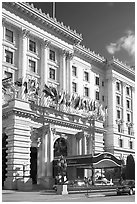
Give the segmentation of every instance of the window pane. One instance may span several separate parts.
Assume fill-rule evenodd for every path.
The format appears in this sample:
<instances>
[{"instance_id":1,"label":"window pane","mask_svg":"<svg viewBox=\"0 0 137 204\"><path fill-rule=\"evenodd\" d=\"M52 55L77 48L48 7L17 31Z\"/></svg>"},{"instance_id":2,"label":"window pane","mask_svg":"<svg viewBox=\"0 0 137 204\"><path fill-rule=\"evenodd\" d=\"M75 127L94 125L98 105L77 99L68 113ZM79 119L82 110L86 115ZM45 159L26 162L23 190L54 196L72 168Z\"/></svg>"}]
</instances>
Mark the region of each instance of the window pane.
<instances>
[{"instance_id":1,"label":"window pane","mask_svg":"<svg viewBox=\"0 0 137 204\"><path fill-rule=\"evenodd\" d=\"M29 41L29 50L33 52L36 52L36 43L34 41L30 40Z\"/></svg>"},{"instance_id":2,"label":"window pane","mask_svg":"<svg viewBox=\"0 0 137 204\"><path fill-rule=\"evenodd\" d=\"M72 66L72 75L75 76L77 75L77 68L74 66Z\"/></svg>"},{"instance_id":3,"label":"window pane","mask_svg":"<svg viewBox=\"0 0 137 204\"><path fill-rule=\"evenodd\" d=\"M49 75L50 79L56 80L55 79L55 70L51 68L49 70Z\"/></svg>"},{"instance_id":4,"label":"window pane","mask_svg":"<svg viewBox=\"0 0 137 204\"><path fill-rule=\"evenodd\" d=\"M9 64L13 64L13 53L9 51L5 50L5 54L6 62L11 63Z\"/></svg>"},{"instance_id":5,"label":"window pane","mask_svg":"<svg viewBox=\"0 0 137 204\"><path fill-rule=\"evenodd\" d=\"M88 72L84 72L84 79L85 81L89 81L89 76Z\"/></svg>"},{"instance_id":6,"label":"window pane","mask_svg":"<svg viewBox=\"0 0 137 204\"><path fill-rule=\"evenodd\" d=\"M117 91L120 91L120 83L118 82L116 82L116 87Z\"/></svg>"},{"instance_id":7,"label":"window pane","mask_svg":"<svg viewBox=\"0 0 137 204\"><path fill-rule=\"evenodd\" d=\"M98 78L97 76L95 80L97 81L95 81L96 85L99 85L99 76Z\"/></svg>"},{"instance_id":8,"label":"window pane","mask_svg":"<svg viewBox=\"0 0 137 204\"><path fill-rule=\"evenodd\" d=\"M6 28L6 33L5 37L7 41L13 42L13 32L11 30L7 29Z\"/></svg>"},{"instance_id":9,"label":"window pane","mask_svg":"<svg viewBox=\"0 0 137 204\"><path fill-rule=\"evenodd\" d=\"M127 101L127 107L129 110L130 107L130 103L128 99Z\"/></svg>"},{"instance_id":10,"label":"window pane","mask_svg":"<svg viewBox=\"0 0 137 204\"><path fill-rule=\"evenodd\" d=\"M72 88L73 92L77 92L77 84L73 82L72 83Z\"/></svg>"},{"instance_id":11,"label":"window pane","mask_svg":"<svg viewBox=\"0 0 137 204\"><path fill-rule=\"evenodd\" d=\"M130 94L129 87L126 87L126 94L129 95Z\"/></svg>"},{"instance_id":12,"label":"window pane","mask_svg":"<svg viewBox=\"0 0 137 204\"><path fill-rule=\"evenodd\" d=\"M130 114L127 114L127 121L130 122Z\"/></svg>"},{"instance_id":13,"label":"window pane","mask_svg":"<svg viewBox=\"0 0 137 204\"><path fill-rule=\"evenodd\" d=\"M89 96L89 89L86 87L84 87L84 96Z\"/></svg>"},{"instance_id":14,"label":"window pane","mask_svg":"<svg viewBox=\"0 0 137 204\"><path fill-rule=\"evenodd\" d=\"M30 71L35 72L36 70L36 65L35 61L29 60L29 67Z\"/></svg>"},{"instance_id":15,"label":"window pane","mask_svg":"<svg viewBox=\"0 0 137 204\"><path fill-rule=\"evenodd\" d=\"M55 61L55 52L52 50L50 50L50 55L49 56L50 60Z\"/></svg>"},{"instance_id":16,"label":"window pane","mask_svg":"<svg viewBox=\"0 0 137 204\"><path fill-rule=\"evenodd\" d=\"M100 92L96 91L96 100L99 100L99 93Z\"/></svg>"}]
</instances>

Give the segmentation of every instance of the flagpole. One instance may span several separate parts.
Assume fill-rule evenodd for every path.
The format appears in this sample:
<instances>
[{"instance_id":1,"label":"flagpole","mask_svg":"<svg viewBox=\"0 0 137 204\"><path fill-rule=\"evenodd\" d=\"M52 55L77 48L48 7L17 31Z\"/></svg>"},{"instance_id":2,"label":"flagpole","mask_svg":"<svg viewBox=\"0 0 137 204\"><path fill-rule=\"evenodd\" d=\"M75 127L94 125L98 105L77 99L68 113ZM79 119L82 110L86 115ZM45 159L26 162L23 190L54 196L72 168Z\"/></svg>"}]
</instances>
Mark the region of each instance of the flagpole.
<instances>
[{"instance_id":1,"label":"flagpole","mask_svg":"<svg viewBox=\"0 0 137 204\"><path fill-rule=\"evenodd\" d=\"M55 18L55 2L53 2L53 18Z\"/></svg>"}]
</instances>

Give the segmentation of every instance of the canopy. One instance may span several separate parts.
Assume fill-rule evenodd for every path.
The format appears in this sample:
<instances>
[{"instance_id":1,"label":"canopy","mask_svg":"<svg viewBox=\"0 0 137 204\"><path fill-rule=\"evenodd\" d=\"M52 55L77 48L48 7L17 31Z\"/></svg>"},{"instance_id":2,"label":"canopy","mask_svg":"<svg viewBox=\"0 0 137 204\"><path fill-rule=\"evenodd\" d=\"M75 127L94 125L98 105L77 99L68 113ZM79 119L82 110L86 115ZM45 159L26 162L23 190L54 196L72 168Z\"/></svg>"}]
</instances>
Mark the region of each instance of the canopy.
<instances>
[{"instance_id":1,"label":"canopy","mask_svg":"<svg viewBox=\"0 0 137 204\"><path fill-rule=\"evenodd\" d=\"M107 168L120 167L121 165L121 160L117 159L114 155L108 152L102 152L104 153L97 154L93 156L91 154L89 155L85 155L73 156L65 158L67 159L68 168L70 166L74 166L78 168L82 168L89 169L93 167L96 168Z\"/></svg>"}]
</instances>

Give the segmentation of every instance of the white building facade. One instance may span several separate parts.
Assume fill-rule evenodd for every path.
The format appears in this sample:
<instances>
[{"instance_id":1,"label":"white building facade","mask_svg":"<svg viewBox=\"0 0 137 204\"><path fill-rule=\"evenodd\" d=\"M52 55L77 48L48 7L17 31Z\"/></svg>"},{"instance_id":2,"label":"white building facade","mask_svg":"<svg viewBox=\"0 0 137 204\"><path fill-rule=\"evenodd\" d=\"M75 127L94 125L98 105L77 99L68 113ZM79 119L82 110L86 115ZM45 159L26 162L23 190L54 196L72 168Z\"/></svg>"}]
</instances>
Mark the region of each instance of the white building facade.
<instances>
[{"instance_id":1,"label":"white building facade","mask_svg":"<svg viewBox=\"0 0 137 204\"><path fill-rule=\"evenodd\" d=\"M4 2L2 10L3 40L2 43L2 71L3 87L2 96L3 110L2 114L3 118L2 122L3 140L3 184L6 189L26 189L31 187L34 182L40 184L50 189L54 183L53 166L53 160L61 154L65 156L82 155L102 153L105 151L112 153L118 158L125 158L130 154L135 155L134 128L135 84L135 73L133 68L127 66L115 59L109 62L103 57L80 45L82 40L82 36L56 20L51 18L40 10L27 3L13 3ZM78 177L91 176L91 170L73 168L68 173L68 177L72 179ZM62 150L58 149L62 144Z\"/></svg>"}]
</instances>

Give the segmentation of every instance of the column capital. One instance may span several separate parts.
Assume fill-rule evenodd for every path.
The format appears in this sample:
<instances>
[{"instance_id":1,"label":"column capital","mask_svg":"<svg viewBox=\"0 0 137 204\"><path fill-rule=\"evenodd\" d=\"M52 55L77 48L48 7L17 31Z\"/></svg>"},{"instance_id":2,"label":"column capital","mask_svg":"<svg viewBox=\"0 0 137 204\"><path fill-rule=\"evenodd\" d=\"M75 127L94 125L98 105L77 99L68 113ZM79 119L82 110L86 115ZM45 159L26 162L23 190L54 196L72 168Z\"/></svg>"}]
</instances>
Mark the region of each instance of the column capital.
<instances>
[{"instance_id":1,"label":"column capital","mask_svg":"<svg viewBox=\"0 0 137 204\"><path fill-rule=\"evenodd\" d=\"M29 36L30 35L30 31L26 29L22 28L22 34L23 38L25 38Z\"/></svg>"},{"instance_id":2,"label":"column capital","mask_svg":"<svg viewBox=\"0 0 137 204\"><path fill-rule=\"evenodd\" d=\"M51 43L52 42L44 38L43 41L44 47L46 48L50 46Z\"/></svg>"},{"instance_id":3,"label":"column capital","mask_svg":"<svg viewBox=\"0 0 137 204\"><path fill-rule=\"evenodd\" d=\"M127 83L126 82L122 82L123 87L126 87L127 85Z\"/></svg>"},{"instance_id":4,"label":"column capital","mask_svg":"<svg viewBox=\"0 0 137 204\"><path fill-rule=\"evenodd\" d=\"M112 76L112 82L115 83L118 79L114 76Z\"/></svg>"},{"instance_id":5,"label":"column capital","mask_svg":"<svg viewBox=\"0 0 137 204\"><path fill-rule=\"evenodd\" d=\"M74 53L70 52L67 52L66 56L68 60L72 60L74 56Z\"/></svg>"},{"instance_id":6,"label":"column capital","mask_svg":"<svg viewBox=\"0 0 137 204\"><path fill-rule=\"evenodd\" d=\"M6 17L2 18L2 25L4 26L6 22L6 18L4 18Z\"/></svg>"}]
</instances>

